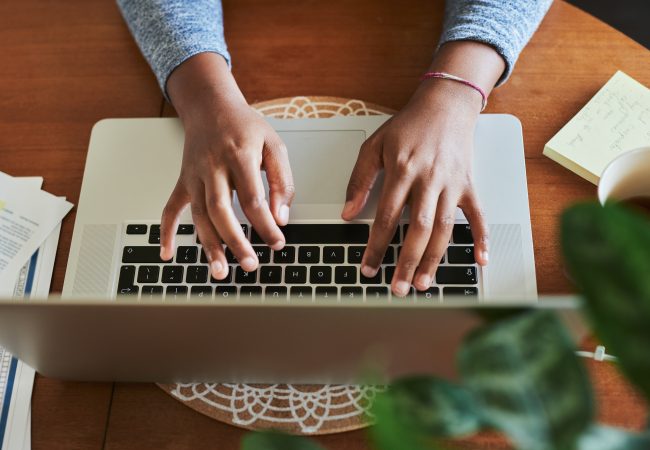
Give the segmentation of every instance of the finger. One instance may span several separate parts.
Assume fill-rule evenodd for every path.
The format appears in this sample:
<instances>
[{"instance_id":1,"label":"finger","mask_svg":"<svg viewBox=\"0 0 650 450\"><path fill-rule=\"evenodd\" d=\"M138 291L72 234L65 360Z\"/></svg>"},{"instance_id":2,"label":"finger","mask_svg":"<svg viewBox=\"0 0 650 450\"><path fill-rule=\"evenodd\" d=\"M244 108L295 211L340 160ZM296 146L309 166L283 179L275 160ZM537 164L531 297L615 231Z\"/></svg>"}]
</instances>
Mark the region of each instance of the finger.
<instances>
[{"instance_id":1,"label":"finger","mask_svg":"<svg viewBox=\"0 0 650 450\"><path fill-rule=\"evenodd\" d=\"M284 245L284 237L275 220L270 210L265 194L260 171L260 165L252 160L247 161L241 161L234 169L232 176L237 192L238 198L243 211L257 233L269 246L275 250L280 250Z\"/></svg>"},{"instance_id":2,"label":"finger","mask_svg":"<svg viewBox=\"0 0 650 450\"><path fill-rule=\"evenodd\" d=\"M394 171L387 174L382 191L374 222L371 228L368 243L362 261L361 270L365 277L373 277L377 272L385 253L386 249L393 237L404 207L410 187L411 182Z\"/></svg>"},{"instance_id":3,"label":"finger","mask_svg":"<svg viewBox=\"0 0 650 450\"><path fill-rule=\"evenodd\" d=\"M412 190L408 233L405 238L399 257L392 283L392 292L400 297L408 294L415 273L430 240L432 235L439 194L438 190L430 187L430 179L415 185Z\"/></svg>"},{"instance_id":4,"label":"finger","mask_svg":"<svg viewBox=\"0 0 650 450\"><path fill-rule=\"evenodd\" d=\"M373 135L362 144L358 157L350 177L346 193L346 201L341 215L344 220L351 220L362 210L366 203L370 192L376 180L378 173L382 166L381 159L381 140Z\"/></svg>"},{"instance_id":5,"label":"finger","mask_svg":"<svg viewBox=\"0 0 650 450\"><path fill-rule=\"evenodd\" d=\"M257 256L254 252L250 243L244 234L241 225L235 215L232 206L231 188L225 174L217 174L205 185L207 214L218 234L230 249L244 271L253 271L257 268L258 262Z\"/></svg>"},{"instance_id":6,"label":"finger","mask_svg":"<svg viewBox=\"0 0 650 450\"><path fill-rule=\"evenodd\" d=\"M432 234L430 239L415 275L414 284L417 290L425 290L429 288L435 276L436 271L448 246L453 229L457 203L457 196L453 195L446 191L443 191L438 200L436 215ZM409 226L409 234L411 230L411 226Z\"/></svg>"},{"instance_id":7,"label":"finger","mask_svg":"<svg viewBox=\"0 0 650 450\"><path fill-rule=\"evenodd\" d=\"M221 240L211 222L209 217L206 212L207 210L205 203L206 196L204 187L201 184L192 194L192 202L191 206L192 218L196 228L198 236L209 263L211 273L214 278L220 280L225 278L228 274L229 269Z\"/></svg>"},{"instance_id":8,"label":"finger","mask_svg":"<svg viewBox=\"0 0 650 450\"><path fill-rule=\"evenodd\" d=\"M295 195L295 188L286 147L283 142L277 140L268 140L264 147L262 164L266 172L267 181L269 186L269 194L271 211L278 225L283 226L287 224L289 220L290 207Z\"/></svg>"},{"instance_id":9,"label":"finger","mask_svg":"<svg viewBox=\"0 0 650 450\"><path fill-rule=\"evenodd\" d=\"M185 188L179 181L174 188L163 210L161 219L160 236L160 258L165 261L171 260L174 256L175 242L175 237L182 212L190 202L190 198Z\"/></svg>"},{"instance_id":10,"label":"finger","mask_svg":"<svg viewBox=\"0 0 650 450\"><path fill-rule=\"evenodd\" d=\"M461 200L460 206L469 223L474 242L474 253L476 262L483 266L488 265L489 255L489 234L487 221L481 207L477 196L472 188Z\"/></svg>"}]
</instances>

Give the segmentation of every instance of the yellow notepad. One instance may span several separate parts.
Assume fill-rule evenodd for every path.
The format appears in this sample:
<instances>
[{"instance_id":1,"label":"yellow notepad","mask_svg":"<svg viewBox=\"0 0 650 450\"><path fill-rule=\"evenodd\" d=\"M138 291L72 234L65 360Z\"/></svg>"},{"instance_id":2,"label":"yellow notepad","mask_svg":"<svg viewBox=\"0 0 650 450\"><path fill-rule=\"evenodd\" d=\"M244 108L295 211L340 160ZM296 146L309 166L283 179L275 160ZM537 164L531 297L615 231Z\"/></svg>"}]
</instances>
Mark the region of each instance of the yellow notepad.
<instances>
[{"instance_id":1,"label":"yellow notepad","mask_svg":"<svg viewBox=\"0 0 650 450\"><path fill-rule=\"evenodd\" d=\"M619 70L598 92L545 146L543 154L596 185L601 175L608 163L621 153L643 146L650 146L650 90Z\"/></svg>"}]
</instances>

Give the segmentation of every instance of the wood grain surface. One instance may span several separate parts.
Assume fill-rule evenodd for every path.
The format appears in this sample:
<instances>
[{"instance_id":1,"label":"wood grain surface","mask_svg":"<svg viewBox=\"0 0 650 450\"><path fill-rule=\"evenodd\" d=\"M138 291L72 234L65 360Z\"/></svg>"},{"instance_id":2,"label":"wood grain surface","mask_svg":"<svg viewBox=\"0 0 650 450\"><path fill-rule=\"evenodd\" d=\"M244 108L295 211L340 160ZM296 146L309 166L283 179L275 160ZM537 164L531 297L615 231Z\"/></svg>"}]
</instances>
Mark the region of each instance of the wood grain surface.
<instances>
[{"instance_id":1,"label":"wood grain surface","mask_svg":"<svg viewBox=\"0 0 650 450\"><path fill-rule=\"evenodd\" d=\"M91 125L104 117L148 117L174 114L170 106L164 104L154 78L132 40L113 0L68 0L60 2L4 0L0 8L0 170L16 176L44 175L46 189L77 203ZM361 99L397 110L405 104L432 56L442 23L443 1L333 0L326 2L307 1L225 0L226 33L234 63L233 71L249 102L298 95L329 95ZM556 0L539 30L522 55L509 82L493 92L487 112L511 113L519 117L523 124L539 293L564 293L572 290L563 273L557 237L557 218L562 209L577 200L595 197L595 187L542 156L543 144L619 69L650 86L650 52L596 19L560 0ZM151 384L122 384L72 383L37 377L32 404L32 437L34 449L157 448L237 448L243 431L214 421L185 407ZM607 423L638 429L646 418L645 406L610 364L588 364L598 395L600 417ZM74 211L64 221L53 281L53 291L61 291L74 218ZM363 430L318 438L328 449L366 449ZM490 433L455 444L457 448L508 448L503 439Z\"/></svg>"}]
</instances>

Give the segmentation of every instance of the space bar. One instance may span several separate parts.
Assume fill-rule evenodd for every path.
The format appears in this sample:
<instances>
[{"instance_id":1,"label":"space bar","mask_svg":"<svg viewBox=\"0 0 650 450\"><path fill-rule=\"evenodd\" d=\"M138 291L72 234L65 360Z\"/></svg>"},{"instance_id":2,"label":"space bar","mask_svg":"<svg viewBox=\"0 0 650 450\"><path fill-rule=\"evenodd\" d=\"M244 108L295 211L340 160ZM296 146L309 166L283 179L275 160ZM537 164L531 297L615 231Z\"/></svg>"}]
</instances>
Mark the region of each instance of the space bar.
<instances>
[{"instance_id":1,"label":"space bar","mask_svg":"<svg viewBox=\"0 0 650 450\"><path fill-rule=\"evenodd\" d=\"M286 244L363 244L367 243L369 234L369 225L365 224L289 224L281 228L286 240ZM252 236L252 243L257 245L264 242L254 230Z\"/></svg>"}]
</instances>

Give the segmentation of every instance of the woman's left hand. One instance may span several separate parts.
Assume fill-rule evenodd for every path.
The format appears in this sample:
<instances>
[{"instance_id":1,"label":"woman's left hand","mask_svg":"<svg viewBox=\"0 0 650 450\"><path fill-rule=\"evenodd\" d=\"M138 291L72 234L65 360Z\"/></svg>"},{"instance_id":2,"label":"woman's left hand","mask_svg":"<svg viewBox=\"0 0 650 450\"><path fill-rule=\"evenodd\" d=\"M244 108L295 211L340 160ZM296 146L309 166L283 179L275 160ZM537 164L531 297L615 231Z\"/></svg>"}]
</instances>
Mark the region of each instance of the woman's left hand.
<instances>
[{"instance_id":1,"label":"woman's left hand","mask_svg":"<svg viewBox=\"0 0 650 450\"><path fill-rule=\"evenodd\" d=\"M405 108L380 127L362 146L349 182L342 218L350 221L362 210L380 169L385 171L384 183L374 222L362 261L361 272L367 277L373 277L377 273L386 250L391 241L405 206L410 206L409 226L398 261L391 287L394 294L400 296L407 295L412 284L419 290L428 290L449 243L455 220L457 206L462 209L470 225L475 245L474 253L476 261L483 266L488 263L488 230L473 183L472 174L474 129L481 106L481 98L474 90L455 81L432 79L422 83Z\"/></svg>"}]
</instances>

